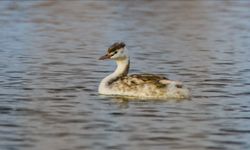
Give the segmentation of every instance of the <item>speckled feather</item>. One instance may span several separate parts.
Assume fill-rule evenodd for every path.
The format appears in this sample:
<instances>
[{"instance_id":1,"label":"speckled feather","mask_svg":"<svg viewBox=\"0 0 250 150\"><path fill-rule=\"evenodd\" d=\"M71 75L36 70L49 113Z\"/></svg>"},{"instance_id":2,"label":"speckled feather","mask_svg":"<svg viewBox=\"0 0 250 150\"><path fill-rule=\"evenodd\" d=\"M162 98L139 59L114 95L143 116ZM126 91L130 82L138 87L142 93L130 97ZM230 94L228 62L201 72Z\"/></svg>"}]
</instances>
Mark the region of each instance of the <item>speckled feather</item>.
<instances>
[{"instance_id":1,"label":"speckled feather","mask_svg":"<svg viewBox=\"0 0 250 150\"><path fill-rule=\"evenodd\" d=\"M166 88L168 85L161 82L161 81L165 80L169 80L166 77L153 74L132 74L134 75L124 76L120 77L110 85L111 89L115 90L116 91L120 91L133 92L133 93L137 92L141 92L145 91L148 95L159 95L159 93L165 93L166 89Z\"/></svg>"}]
</instances>

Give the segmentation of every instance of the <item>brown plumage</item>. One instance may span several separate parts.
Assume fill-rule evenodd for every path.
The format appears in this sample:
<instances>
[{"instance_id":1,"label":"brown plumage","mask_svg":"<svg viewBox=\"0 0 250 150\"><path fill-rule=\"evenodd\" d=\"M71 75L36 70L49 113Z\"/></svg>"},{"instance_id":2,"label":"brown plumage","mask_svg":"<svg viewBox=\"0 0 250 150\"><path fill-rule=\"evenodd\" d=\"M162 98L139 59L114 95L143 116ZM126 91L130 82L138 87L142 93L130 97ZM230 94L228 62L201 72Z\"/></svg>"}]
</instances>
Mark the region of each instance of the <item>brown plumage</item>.
<instances>
[{"instance_id":1,"label":"brown plumage","mask_svg":"<svg viewBox=\"0 0 250 150\"><path fill-rule=\"evenodd\" d=\"M117 50L125 47L125 43L123 42L117 42L113 44L108 48L108 53L111 53Z\"/></svg>"},{"instance_id":2,"label":"brown plumage","mask_svg":"<svg viewBox=\"0 0 250 150\"><path fill-rule=\"evenodd\" d=\"M114 81L112 82L110 86L114 88L114 89L127 91L136 91L140 92L140 89L142 90L141 92L143 92L143 90L147 90L148 92L148 88L151 89L157 89L157 91L151 90L152 92L165 91L166 87L168 86L168 82L161 82L164 81L169 81L170 84L170 81L165 77L160 75L150 74L134 74L130 75L125 75L118 78ZM151 93L147 93L151 95L153 94Z\"/></svg>"}]
</instances>

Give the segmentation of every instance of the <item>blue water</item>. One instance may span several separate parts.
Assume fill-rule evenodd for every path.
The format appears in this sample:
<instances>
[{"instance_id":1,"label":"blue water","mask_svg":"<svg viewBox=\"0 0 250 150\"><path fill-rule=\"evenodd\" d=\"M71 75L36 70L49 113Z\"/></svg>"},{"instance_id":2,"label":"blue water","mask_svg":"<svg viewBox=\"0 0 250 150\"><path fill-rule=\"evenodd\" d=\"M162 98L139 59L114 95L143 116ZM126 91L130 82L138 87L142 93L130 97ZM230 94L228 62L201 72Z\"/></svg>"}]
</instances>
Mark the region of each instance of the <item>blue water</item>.
<instances>
[{"instance_id":1,"label":"blue water","mask_svg":"<svg viewBox=\"0 0 250 150\"><path fill-rule=\"evenodd\" d=\"M250 24L250 2L246 1L157 1L143 0L139 1L0 1L0 150L34 149L39 150L49 149L58 150L80 150L84 149L107 150L117 149L122 150L141 149L145 150L160 149L185 150L201 149L216 150L250 150ZM151 73L164 74L174 80L183 81L192 91L192 100L142 101L129 101L123 98L111 97L105 97L98 95L97 90L100 80L113 71L115 66L114 62L102 62L96 59L106 52L108 45L121 40L126 43L131 57L131 73Z\"/></svg>"}]
</instances>

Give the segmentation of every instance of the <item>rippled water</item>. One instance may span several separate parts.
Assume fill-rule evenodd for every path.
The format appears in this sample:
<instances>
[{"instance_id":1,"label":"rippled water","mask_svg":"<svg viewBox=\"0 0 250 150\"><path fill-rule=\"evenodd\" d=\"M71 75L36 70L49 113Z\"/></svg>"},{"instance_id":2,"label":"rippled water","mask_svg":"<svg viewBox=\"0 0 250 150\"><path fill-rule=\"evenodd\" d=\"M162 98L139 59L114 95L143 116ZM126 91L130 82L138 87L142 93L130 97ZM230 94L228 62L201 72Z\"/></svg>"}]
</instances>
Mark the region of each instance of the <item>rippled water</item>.
<instances>
[{"instance_id":1,"label":"rippled water","mask_svg":"<svg viewBox=\"0 0 250 150\"><path fill-rule=\"evenodd\" d=\"M223 150L237 150L250 149L250 13L250 3L246 1L155 1L146 0L142 1L22 1L0 1L0 150L32 149L41 150L47 149L64 150L101 149L99 150L124 149L130 150L135 149L151 150L156 149L179 149L187 150L200 149ZM101 62L96 59L102 55L107 47L114 42L122 40L126 42L131 56L131 72L141 72L165 74L169 78L182 81L193 90L193 100L178 101L174 100L162 101L130 101L120 98L105 97L98 95L97 88L100 80L112 71L115 66L113 62Z\"/></svg>"}]
</instances>

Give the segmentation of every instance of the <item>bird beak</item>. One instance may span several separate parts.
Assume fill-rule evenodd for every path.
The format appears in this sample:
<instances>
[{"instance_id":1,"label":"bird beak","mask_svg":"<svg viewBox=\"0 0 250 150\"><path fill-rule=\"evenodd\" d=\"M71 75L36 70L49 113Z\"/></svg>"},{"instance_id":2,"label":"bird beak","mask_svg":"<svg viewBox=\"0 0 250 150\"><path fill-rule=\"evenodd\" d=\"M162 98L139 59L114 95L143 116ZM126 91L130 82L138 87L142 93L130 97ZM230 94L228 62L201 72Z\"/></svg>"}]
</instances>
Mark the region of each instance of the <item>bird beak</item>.
<instances>
[{"instance_id":1,"label":"bird beak","mask_svg":"<svg viewBox=\"0 0 250 150\"><path fill-rule=\"evenodd\" d=\"M111 56L107 54L105 55L100 57L99 60L103 60L110 59Z\"/></svg>"}]
</instances>

